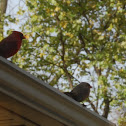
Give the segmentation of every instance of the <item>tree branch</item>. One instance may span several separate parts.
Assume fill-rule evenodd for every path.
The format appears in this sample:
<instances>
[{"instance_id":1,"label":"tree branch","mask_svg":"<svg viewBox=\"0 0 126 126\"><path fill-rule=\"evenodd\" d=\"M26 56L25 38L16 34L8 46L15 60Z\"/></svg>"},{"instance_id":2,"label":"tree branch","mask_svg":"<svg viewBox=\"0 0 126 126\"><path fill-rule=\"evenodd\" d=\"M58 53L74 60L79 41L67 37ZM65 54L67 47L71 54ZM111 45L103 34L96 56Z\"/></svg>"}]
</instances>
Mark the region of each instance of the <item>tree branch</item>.
<instances>
[{"instance_id":1,"label":"tree branch","mask_svg":"<svg viewBox=\"0 0 126 126\"><path fill-rule=\"evenodd\" d=\"M59 35L60 33L60 39L62 46L62 53L61 58L63 62L63 68L65 69L63 69L66 74L67 78L69 82L70 89L73 89L73 85L71 77L67 69L67 67L65 61L65 57L64 59L65 55L65 41L63 41L63 35L61 29Z\"/></svg>"},{"instance_id":2,"label":"tree branch","mask_svg":"<svg viewBox=\"0 0 126 126\"><path fill-rule=\"evenodd\" d=\"M96 72L98 76L101 76L101 71L102 73L101 67L99 68L95 66L97 65L94 65L95 72Z\"/></svg>"},{"instance_id":3,"label":"tree branch","mask_svg":"<svg viewBox=\"0 0 126 126\"><path fill-rule=\"evenodd\" d=\"M94 104L92 104L94 103L89 100L91 99L86 100L89 102L93 110L97 113L98 113L98 112Z\"/></svg>"},{"instance_id":4,"label":"tree branch","mask_svg":"<svg viewBox=\"0 0 126 126\"><path fill-rule=\"evenodd\" d=\"M83 38L81 33L80 32L78 36L83 48L84 48L84 49L86 53L90 53L90 51L85 48L86 46L86 45Z\"/></svg>"}]
</instances>

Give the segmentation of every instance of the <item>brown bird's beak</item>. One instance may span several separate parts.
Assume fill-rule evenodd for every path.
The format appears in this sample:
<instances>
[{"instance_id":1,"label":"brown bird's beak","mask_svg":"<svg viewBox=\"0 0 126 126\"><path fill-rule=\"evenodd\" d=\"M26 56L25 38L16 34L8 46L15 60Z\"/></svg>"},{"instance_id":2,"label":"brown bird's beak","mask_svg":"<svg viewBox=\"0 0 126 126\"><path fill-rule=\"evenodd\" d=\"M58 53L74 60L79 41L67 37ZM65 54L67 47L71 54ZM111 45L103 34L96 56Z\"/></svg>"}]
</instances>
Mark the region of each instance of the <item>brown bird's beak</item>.
<instances>
[{"instance_id":1,"label":"brown bird's beak","mask_svg":"<svg viewBox=\"0 0 126 126\"><path fill-rule=\"evenodd\" d=\"M89 86L89 88L92 88L92 86Z\"/></svg>"}]
</instances>

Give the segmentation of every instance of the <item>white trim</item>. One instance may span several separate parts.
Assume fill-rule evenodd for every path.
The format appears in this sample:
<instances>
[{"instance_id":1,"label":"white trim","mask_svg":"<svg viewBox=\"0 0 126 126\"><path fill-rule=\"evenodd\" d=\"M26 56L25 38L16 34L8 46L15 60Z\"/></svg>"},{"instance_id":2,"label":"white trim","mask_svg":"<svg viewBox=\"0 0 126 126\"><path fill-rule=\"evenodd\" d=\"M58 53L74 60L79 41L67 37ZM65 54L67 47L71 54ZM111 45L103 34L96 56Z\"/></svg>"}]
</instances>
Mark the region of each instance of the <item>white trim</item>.
<instances>
[{"instance_id":1,"label":"white trim","mask_svg":"<svg viewBox=\"0 0 126 126\"><path fill-rule=\"evenodd\" d=\"M0 58L0 91L16 99L16 100L28 105L28 106L57 120L67 125L72 126L114 126L114 124L110 122L106 119L100 116L96 113L91 111L88 109L83 107L78 103L72 99L68 97L54 88L40 80L36 78L27 72L26 72L15 65L11 63L5 59L1 57Z\"/></svg>"}]
</instances>

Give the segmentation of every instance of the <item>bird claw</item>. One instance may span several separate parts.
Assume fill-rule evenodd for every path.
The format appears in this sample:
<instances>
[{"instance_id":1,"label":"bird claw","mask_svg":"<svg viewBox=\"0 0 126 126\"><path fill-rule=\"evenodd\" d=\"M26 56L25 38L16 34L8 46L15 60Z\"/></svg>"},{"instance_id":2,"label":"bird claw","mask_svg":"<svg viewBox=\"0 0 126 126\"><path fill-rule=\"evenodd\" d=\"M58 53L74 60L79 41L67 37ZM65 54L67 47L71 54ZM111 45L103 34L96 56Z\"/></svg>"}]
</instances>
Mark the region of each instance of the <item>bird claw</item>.
<instances>
[{"instance_id":1,"label":"bird claw","mask_svg":"<svg viewBox=\"0 0 126 126\"><path fill-rule=\"evenodd\" d=\"M88 105L82 104L80 104L84 107L86 107Z\"/></svg>"}]
</instances>

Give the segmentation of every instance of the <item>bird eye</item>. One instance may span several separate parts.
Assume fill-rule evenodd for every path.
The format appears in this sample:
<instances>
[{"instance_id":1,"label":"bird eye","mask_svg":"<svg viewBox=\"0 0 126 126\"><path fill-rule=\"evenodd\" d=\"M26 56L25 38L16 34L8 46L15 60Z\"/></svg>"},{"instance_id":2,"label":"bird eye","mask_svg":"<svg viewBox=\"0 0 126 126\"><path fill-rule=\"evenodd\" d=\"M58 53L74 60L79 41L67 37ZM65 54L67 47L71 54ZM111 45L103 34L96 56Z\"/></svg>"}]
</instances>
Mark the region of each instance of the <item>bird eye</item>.
<instances>
[{"instance_id":1,"label":"bird eye","mask_svg":"<svg viewBox=\"0 0 126 126\"><path fill-rule=\"evenodd\" d=\"M23 34L20 34L21 39L23 36Z\"/></svg>"},{"instance_id":2,"label":"bird eye","mask_svg":"<svg viewBox=\"0 0 126 126\"><path fill-rule=\"evenodd\" d=\"M24 37L22 33L20 35L21 40L22 39L24 38Z\"/></svg>"}]
</instances>

